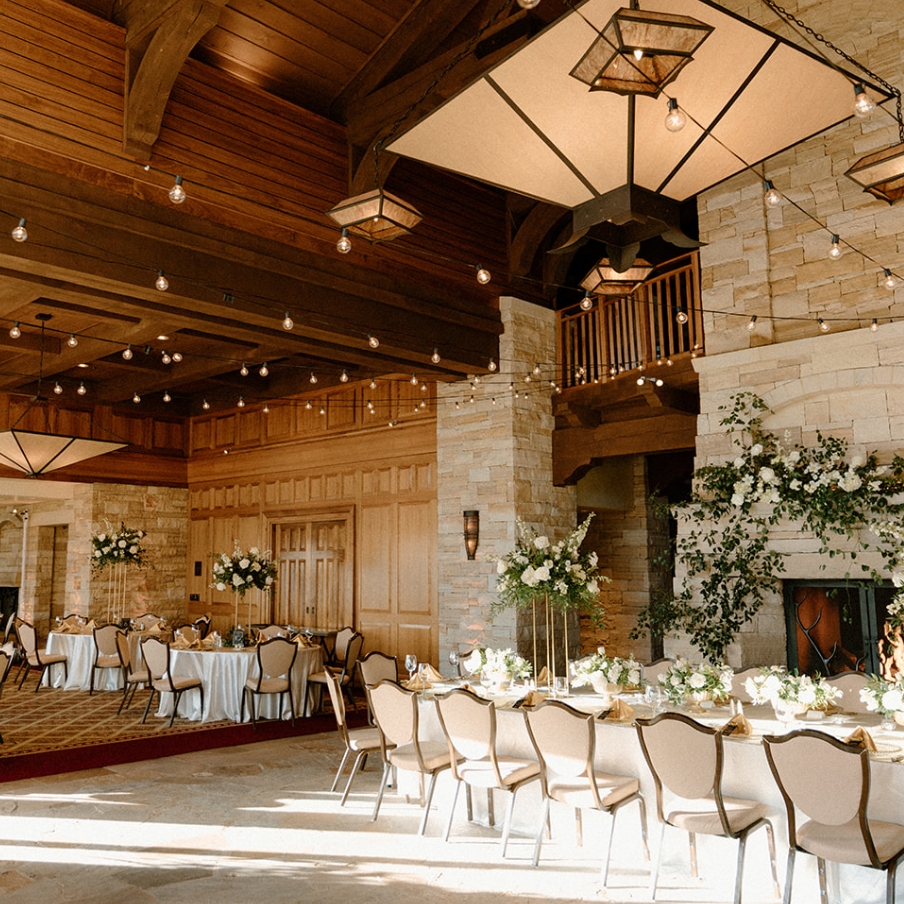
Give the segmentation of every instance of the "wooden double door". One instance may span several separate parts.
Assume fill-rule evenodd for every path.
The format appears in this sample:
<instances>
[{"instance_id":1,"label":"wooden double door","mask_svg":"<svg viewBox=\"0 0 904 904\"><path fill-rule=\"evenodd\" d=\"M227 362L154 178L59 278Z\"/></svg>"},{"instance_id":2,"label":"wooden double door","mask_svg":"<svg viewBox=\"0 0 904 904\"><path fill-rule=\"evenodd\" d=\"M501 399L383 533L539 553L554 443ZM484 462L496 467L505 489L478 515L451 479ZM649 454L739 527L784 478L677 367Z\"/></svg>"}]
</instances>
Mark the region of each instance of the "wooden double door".
<instances>
[{"instance_id":1,"label":"wooden double door","mask_svg":"<svg viewBox=\"0 0 904 904\"><path fill-rule=\"evenodd\" d=\"M278 554L280 576L274 607L273 620L277 623L316 629L333 629L355 624L353 582L351 516L337 515L279 522L274 525L274 548Z\"/></svg>"}]
</instances>

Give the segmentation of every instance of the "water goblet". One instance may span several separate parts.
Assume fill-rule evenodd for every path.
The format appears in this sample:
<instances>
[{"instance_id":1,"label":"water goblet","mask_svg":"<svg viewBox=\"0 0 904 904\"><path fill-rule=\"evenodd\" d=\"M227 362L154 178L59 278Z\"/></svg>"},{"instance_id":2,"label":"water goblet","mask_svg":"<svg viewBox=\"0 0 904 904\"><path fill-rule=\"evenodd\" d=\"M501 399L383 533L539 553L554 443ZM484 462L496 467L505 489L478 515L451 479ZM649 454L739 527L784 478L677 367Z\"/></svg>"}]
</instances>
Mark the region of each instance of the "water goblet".
<instances>
[{"instance_id":1,"label":"water goblet","mask_svg":"<svg viewBox=\"0 0 904 904\"><path fill-rule=\"evenodd\" d=\"M405 658L405 667L408 671L409 675L409 681L412 680L417 669L418 661L415 654L407 654Z\"/></svg>"},{"instance_id":2,"label":"water goblet","mask_svg":"<svg viewBox=\"0 0 904 904\"><path fill-rule=\"evenodd\" d=\"M449 653L449 662L455 672L459 672L460 657L457 651L454 650Z\"/></svg>"}]
</instances>

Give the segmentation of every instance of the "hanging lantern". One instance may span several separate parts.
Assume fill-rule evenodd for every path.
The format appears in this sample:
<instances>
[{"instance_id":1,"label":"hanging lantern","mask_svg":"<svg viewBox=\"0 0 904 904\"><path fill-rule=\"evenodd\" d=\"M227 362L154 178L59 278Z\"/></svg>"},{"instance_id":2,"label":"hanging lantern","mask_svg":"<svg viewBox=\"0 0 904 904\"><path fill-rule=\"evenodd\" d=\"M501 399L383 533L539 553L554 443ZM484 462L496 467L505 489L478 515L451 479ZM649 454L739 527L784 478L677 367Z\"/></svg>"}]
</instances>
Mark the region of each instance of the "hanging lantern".
<instances>
[{"instance_id":1,"label":"hanging lantern","mask_svg":"<svg viewBox=\"0 0 904 904\"><path fill-rule=\"evenodd\" d=\"M892 204L904 197L904 142L866 156L857 161L844 175L861 185L865 191L880 199Z\"/></svg>"},{"instance_id":2,"label":"hanging lantern","mask_svg":"<svg viewBox=\"0 0 904 904\"><path fill-rule=\"evenodd\" d=\"M340 228L375 243L390 240L406 234L422 220L422 216L413 206L393 195L379 188L368 192L346 199L326 213Z\"/></svg>"},{"instance_id":3,"label":"hanging lantern","mask_svg":"<svg viewBox=\"0 0 904 904\"><path fill-rule=\"evenodd\" d=\"M641 258L637 258L632 265L625 270L620 272L613 267L608 259L603 259L593 267L580 283L581 288L593 295L616 296L624 296L632 294L647 278L654 267Z\"/></svg>"}]
</instances>

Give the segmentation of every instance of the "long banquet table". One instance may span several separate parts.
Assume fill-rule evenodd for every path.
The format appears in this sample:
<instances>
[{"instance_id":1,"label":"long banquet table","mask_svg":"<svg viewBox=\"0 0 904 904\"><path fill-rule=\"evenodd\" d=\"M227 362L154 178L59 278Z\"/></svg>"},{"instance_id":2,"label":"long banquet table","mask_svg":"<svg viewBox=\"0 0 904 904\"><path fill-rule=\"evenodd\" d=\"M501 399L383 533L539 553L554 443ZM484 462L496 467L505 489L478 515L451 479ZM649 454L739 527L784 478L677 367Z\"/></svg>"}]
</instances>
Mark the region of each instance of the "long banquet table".
<instances>
[{"instance_id":1,"label":"long banquet table","mask_svg":"<svg viewBox=\"0 0 904 904\"><path fill-rule=\"evenodd\" d=\"M249 647L241 650L226 648L206 650L182 650L171 648L171 671L178 677L196 677L201 679L204 690L204 705L202 713L200 695L196 690L185 691L180 701L178 717L204 722L226 720L240 722L243 690L247 680L258 675L257 648ZM300 645L292 673L292 689L296 717L303 717L309 675L323 669L323 655L321 646L304 647ZM291 718L287 693L284 699L282 712L278 712L279 695L259 695L256 699L256 711L260 719ZM163 693L156 715L169 717L172 713L173 693ZM243 721L251 721L250 707L246 704Z\"/></svg>"},{"instance_id":2,"label":"long banquet table","mask_svg":"<svg viewBox=\"0 0 904 904\"><path fill-rule=\"evenodd\" d=\"M750 738L725 737L724 794L758 800L768 805L775 830L779 878L783 883L788 847L787 825L783 801L768 766L761 739L764 734L782 734L786 729L769 707L746 706L744 710L755 731ZM838 717L838 721L797 719L794 726L813 728L843 739L859 726L866 728L874 739L880 752L871 756L872 791L869 818L904 823L904 730L882 730L877 714ZM659 836L654 786L632 722L605 721L596 722L596 767L604 771L639 776L646 806L654 859ZM885 901L885 874L871 868L829 864L830 901L834 904L877 904ZM493 697L497 707L497 749L502 755L535 756L525 725L523 712L511 707L523 691ZM679 877L662 881L659 896L666 900L671 883L686 885L690 875L686 834L670 828L664 835L662 877ZM801 853L797 858L792 900L797 904L809 904L819 898L815 858ZM520 791L512 830L532 835L536 832L540 800L536 782ZM432 697L457 685L449 681L421 694L419 736L440 741L443 737ZM724 865L716 868L721 872L733 874L737 843L725 839L697 837L702 869L708 851ZM759 887L768 887L762 877L768 873L768 857L764 832L756 832L748 843L745 877L757 874ZM602 698L579 690L562 701L584 712L601 712ZM727 707L688 713L703 723L718 727L731 718ZM639 696L624 696L639 718L653 715ZM628 808L619 818L618 833L638 831L629 825L635 808ZM904 895L904 876L898 875L897 892ZM585 826L584 845L594 843Z\"/></svg>"}]
</instances>

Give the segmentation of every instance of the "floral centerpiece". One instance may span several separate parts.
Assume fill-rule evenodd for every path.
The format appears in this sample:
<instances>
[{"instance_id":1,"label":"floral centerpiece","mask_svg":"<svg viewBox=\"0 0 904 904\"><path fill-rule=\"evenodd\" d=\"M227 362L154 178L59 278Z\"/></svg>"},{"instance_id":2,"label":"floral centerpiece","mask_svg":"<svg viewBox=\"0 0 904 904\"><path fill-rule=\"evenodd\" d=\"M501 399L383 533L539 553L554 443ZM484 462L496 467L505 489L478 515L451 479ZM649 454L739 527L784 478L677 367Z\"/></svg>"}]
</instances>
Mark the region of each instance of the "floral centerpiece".
<instances>
[{"instance_id":1,"label":"floral centerpiece","mask_svg":"<svg viewBox=\"0 0 904 904\"><path fill-rule=\"evenodd\" d=\"M700 701L708 699L721 700L729 697L732 689L733 669L724 665L713 665L708 663L694 664L683 658L679 657L673 665L659 676L659 681L669 701L676 705L688 699Z\"/></svg>"},{"instance_id":2,"label":"floral centerpiece","mask_svg":"<svg viewBox=\"0 0 904 904\"><path fill-rule=\"evenodd\" d=\"M822 676L798 675L779 666L761 668L759 674L747 679L744 686L755 704L769 703L778 710L787 709L798 712L813 711L828 711L834 704L834 700L843 695L843 690L832 685Z\"/></svg>"},{"instance_id":3,"label":"floral centerpiece","mask_svg":"<svg viewBox=\"0 0 904 904\"><path fill-rule=\"evenodd\" d=\"M885 719L893 719L904 724L904 689L901 684L900 678L894 681L888 681L875 675L871 675L868 680L867 685L861 689L860 696L869 711L877 712Z\"/></svg>"},{"instance_id":4,"label":"floral centerpiece","mask_svg":"<svg viewBox=\"0 0 904 904\"><path fill-rule=\"evenodd\" d=\"M92 570L99 573L109 566L120 565L134 565L138 567L144 567L146 553L140 542L148 535L143 530L127 527L122 522L119 530L114 529L106 522L106 530L92 536L92 555L91 562Z\"/></svg>"},{"instance_id":5,"label":"floral centerpiece","mask_svg":"<svg viewBox=\"0 0 904 904\"><path fill-rule=\"evenodd\" d=\"M639 686L641 679L641 667L632 656L628 659L607 656L604 647L599 647L597 653L586 656L571 663L571 669L574 686L584 686L590 683L598 693L604 693L603 685L609 685L621 688L628 686Z\"/></svg>"},{"instance_id":6,"label":"floral centerpiece","mask_svg":"<svg viewBox=\"0 0 904 904\"><path fill-rule=\"evenodd\" d=\"M515 678L525 679L530 676L532 669L531 663L510 649L476 648L464 662L465 667L471 674L478 674L498 683Z\"/></svg>"},{"instance_id":7,"label":"floral centerpiece","mask_svg":"<svg viewBox=\"0 0 904 904\"><path fill-rule=\"evenodd\" d=\"M235 613L234 622L238 623L238 600L251 588L267 591L273 590L277 577L277 562L272 559L270 550L262 551L257 547L252 547L246 552L236 545L232 554L220 553L214 556L212 571L214 579L210 586L220 591L229 590L235 594ZM249 624L251 620L250 605L249 601Z\"/></svg>"}]
</instances>

